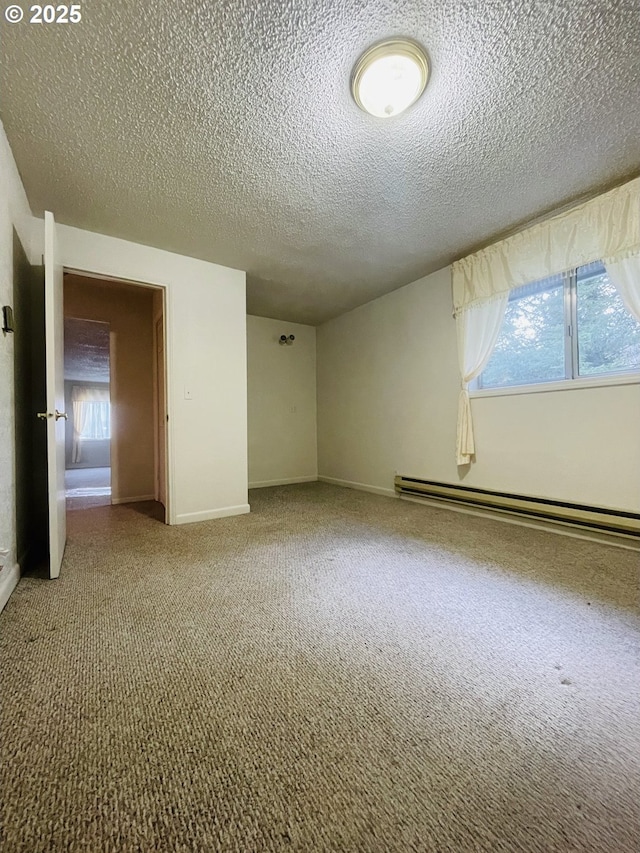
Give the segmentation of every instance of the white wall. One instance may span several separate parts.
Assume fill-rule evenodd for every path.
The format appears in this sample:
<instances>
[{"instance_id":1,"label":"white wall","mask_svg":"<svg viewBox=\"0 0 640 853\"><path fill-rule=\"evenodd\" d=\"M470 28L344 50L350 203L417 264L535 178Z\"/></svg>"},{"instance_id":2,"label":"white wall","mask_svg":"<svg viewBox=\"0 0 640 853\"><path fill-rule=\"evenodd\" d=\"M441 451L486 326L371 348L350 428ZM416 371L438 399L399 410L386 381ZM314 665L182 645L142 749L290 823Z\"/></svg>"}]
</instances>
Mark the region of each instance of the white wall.
<instances>
[{"instance_id":1,"label":"white wall","mask_svg":"<svg viewBox=\"0 0 640 853\"><path fill-rule=\"evenodd\" d=\"M169 519L171 523L185 523L247 512L247 414L245 273L199 260L58 224L58 240L61 263L68 268L136 282L165 286L166 290L166 309L169 460Z\"/></svg>"},{"instance_id":2,"label":"white wall","mask_svg":"<svg viewBox=\"0 0 640 853\"><path fill-rule=\"evenodd\" d=\"M0 610L4 605L19 577L16 554L15 473L15 442L13 340L11 334L0 333L0 551L8 553L0 555ZM23 186L3 128L0 122L0 306L13 305L13 229L15 228L28 258L33 263L35 259L33 251L31 226L32 216Z\"/></svg>"},{"instance_id":3,"label":"white wall","mask_svg":"<svg viewBox=\"0 0 640 853\"><path fill-rule=\"evenodd\" d=\"M249 488L255 487L313 480L317 479L316 401L316 331L314 327L247 315L248 414ZM284 347L278 343L281 334L295 335L295 344Z\"/></svg>"},{"instance_id":4,"label":"white wall","mask_svg":"<svg viewBox=\"0 0 640 853\"><path fill-rule=\"evenodd\" d=\"M169 437L170 522L181 523L247 512L247 397L245 272L76 229L58 225L58 240L62 264L72 269L166 287ZM10 335L0 336L0 549L8 553L0 558L0 608L5 604L19 577L16 554L14 400L13 375L13 343ZM13 304L13 230L15 226L30 263L40 263L43 245L43 221L33 218L4 130L0 123L0 305ZM185 388L189 390L191 399L185 399Z\"/></svg>"},{"instance_id":5,"label":"white wall","mask_svg":"<svg viewBox=\"0 0 640 853\"><path fill-rule=\"evenodd\" d=\"M320 476L363 485L392 494L394 473L456 483L462 479L455 463L455 438L459 381L449 268L373 301L318 328L318 443ZM640 512L640 388L637 384L473 399L472 404L478 458L463 479L469 485Z\"/></svg>"}]
</instances>

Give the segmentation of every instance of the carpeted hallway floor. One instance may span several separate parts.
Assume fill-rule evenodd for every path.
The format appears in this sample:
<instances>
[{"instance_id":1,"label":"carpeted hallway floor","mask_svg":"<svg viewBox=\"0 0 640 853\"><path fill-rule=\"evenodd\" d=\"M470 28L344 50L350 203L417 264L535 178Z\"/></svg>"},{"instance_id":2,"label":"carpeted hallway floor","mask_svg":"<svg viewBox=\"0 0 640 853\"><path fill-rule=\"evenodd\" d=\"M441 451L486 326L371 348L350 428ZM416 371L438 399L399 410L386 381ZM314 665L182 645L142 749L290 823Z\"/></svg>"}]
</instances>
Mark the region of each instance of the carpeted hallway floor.
<instances>
[{"instance_id":1,"label":"carpeted hallway floor","mask_svg":"<svg viewBox=\"0 0 640 853\"><path fill-rule=\"evenodd\" d=\"M141 504L99 508L69 514L70 533L62 576L55 582L24 578L0 618L2 690L2 853L257 851L469 852L486 851L636 853L640 829L640 716L637 602L638 553L316 483L252 492L252 515L173 528L157 523Z\"/></svg>"}]
</instances>

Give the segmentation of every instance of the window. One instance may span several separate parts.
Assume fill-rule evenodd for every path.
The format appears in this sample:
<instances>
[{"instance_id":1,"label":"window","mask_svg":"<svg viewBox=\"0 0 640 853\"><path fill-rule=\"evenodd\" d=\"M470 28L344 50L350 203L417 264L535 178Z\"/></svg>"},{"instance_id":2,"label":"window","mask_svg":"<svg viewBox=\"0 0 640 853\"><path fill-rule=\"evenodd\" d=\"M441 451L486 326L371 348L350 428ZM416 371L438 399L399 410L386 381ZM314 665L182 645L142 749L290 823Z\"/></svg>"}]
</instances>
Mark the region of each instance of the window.
<instances>
[{"instance_id":1,"label":"window","mask_svg":"<svg viewBox=\"0 0 640 853\"><path fill-rule=\"evenodd\" d=\"M106 440L110 438L110 406L109 402L85 402L78 404L78 415L77 422L81 425L78 431L78 437L83 440Z\"/></svg>"},{"instance_id":2,"label":"window","mask_svg":"<svg viewBox=\"0 0 640 853\"><path fill-rule=\"evenodd\" d=\"M72 386L73 418L74 428L76 437L81 440L106 440L110 438L110 411L109 390L78 386Z\"/></svg>"},{"instance_id":3,"label":"window","mask_svg":"<svg viewBox=\"0 0 640 853\"><path fill-rule=\"evenodd\" d=\"M491 358L476 383L476 389L500 388L606 375L640 370L640 324L627 310L601 262L597 262L511 290L501 331Z\"/></svg>"}]
</instances>

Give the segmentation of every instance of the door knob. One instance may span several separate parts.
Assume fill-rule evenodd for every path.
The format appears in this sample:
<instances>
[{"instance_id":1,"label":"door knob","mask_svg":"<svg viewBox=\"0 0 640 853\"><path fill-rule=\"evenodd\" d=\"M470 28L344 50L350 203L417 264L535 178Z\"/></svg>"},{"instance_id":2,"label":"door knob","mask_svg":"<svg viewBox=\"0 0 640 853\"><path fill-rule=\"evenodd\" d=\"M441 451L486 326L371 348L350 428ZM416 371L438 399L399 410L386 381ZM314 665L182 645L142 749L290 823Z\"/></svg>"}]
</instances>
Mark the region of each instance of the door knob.
<instances>
[{"instance_id":1,"label":"door knob","mask_svg":"<svg viewBox=\"0 0 640 853\"><path fill-rule=\"evenodd\" d=\"M38 412L37 414L37 418L46 420L47 418L52 417L51 413L47 412Z\"/></svg>"},{"instance_id":2,"label":"door knob","mask_svg":"<svg viewBox=\"0 0 640 853\"><path fill-rule=\"evenodd\" d=\"M59 412L56 408L55 413L55 417L56 421L60 419L60 418L64 418L66 420L68 419L68 415L64 412Z\"/></svg>"}]
</instances>

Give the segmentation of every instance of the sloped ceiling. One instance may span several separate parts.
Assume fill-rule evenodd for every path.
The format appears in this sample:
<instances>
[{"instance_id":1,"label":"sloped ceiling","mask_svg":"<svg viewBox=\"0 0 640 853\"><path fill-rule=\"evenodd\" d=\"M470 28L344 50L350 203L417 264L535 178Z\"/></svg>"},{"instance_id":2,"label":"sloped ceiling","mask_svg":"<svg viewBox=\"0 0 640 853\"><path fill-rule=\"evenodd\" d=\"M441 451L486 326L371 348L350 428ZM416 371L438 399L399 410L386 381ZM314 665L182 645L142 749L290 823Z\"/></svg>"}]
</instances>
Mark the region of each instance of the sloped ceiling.
<instances>
[{"instance_id":1,"label":"sloped ceiling","mask_svg":"<svg viewBox=\"0 0 640 853\"><path fill-rule=\"evenodd\" d=\"M584 195L608 187L640 172L640 6L629 0L281 0L158 0L147 2L84 0L79 25L3 24L2 119L35 214L50 208L61 222L243 269L248 272L248 310L253 314L316 324L431 272L513 226ZM362 113L351 99L348 82L354 61L367 46L384 37L407 34L426 46L433 70L424 97L403 116L381 121Z\"/></svg>"}]
</instances>

